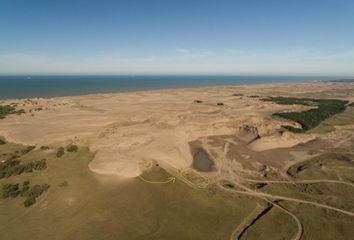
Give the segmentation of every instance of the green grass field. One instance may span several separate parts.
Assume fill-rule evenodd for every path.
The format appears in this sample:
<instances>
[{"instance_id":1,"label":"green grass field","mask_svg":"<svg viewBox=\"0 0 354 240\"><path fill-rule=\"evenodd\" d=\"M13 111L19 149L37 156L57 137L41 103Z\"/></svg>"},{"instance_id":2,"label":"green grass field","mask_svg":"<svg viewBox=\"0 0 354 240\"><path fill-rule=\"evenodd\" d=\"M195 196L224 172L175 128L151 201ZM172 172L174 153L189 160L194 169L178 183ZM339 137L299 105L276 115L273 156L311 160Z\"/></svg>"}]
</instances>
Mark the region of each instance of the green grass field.
<instances>
[{"instance_id":1,"label":"green grass field","mask_svg":"<svg viewBox=\"0 0 354 240\"><path fill-rule=\"evenodd\" d=\"M196 190L179 180L173 183L159 185L146 183L137 178L118 183L111 177L99 177L90 172L87 166L94 156L85 148L80 146L77 152L67 152L60 158L55 157L58 146L51 146L51 150L40 150L36 149L20 157L21 161L26 162L36 159L46 158L48 167L44 170L1 179L0 184L11 183L21 183L26 180L33 184L41 184L46 183L50 185L49 190L37 199L37 203L27 208L23 206L24 199L19 196L15 198L0 199L0 222L1 238L8 239L119 239L228 239L236 226L252 211L256 204L254 199L224 192L212 185L204 190ZM145 172L144 177L159 180L164 179L171 175L157 166L150 174ZM25 147L13 144L0 145L0 155L19 151Z\"/></svg>"}]
</instances>

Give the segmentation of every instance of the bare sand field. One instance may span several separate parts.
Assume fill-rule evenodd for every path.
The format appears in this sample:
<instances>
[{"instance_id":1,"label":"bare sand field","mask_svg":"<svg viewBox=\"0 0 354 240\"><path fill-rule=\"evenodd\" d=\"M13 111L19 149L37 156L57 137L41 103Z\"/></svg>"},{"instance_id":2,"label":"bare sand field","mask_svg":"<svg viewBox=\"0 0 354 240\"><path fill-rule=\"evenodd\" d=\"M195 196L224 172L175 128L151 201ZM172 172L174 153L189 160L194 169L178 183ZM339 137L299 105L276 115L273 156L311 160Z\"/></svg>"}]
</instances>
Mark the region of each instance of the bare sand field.
<instances>
[{"instance_id":1,"label":"bare sand field","mask_svg":"<svg viewBox=\"0 0 354 240\"><path fill-rule=\"evenodd\" d=\"M280 111L300 111L306 107L298 105L279 105L269 102L262 102L257 98L247 97L256 95L261 97L270 96L295 96L299 97L317 94L331 98L338 97L353 100L352 93L354 84L332 83L294 83L292 84L278 84L243 86L214 87L149 91L69 97L46 99L18 100L4 101L16 103L25 110L39 108L43 109L19 116L13 115L0 121L0 135L11 141L24 144L46 145L65 141L89 145L91 151L95 152L95 158L90 164L90 169L96 173L105 174L113 174L123 177L136 177L140 172L137 166L139 161L152 159L163 165L179 169L183 169L192 165L192 159L188 143L203 137L222 135L236 135L244 124L256 127L260 137L249 145L250 150L263 151L270 149L287 148L316 139L316 134L295 134L287 132L281 135L278 131L285 120L272 118L271 114ZM217 102L222 102L224 106L218 106ZM199 99L202 103L194 103ZM232 96L239 94L244 96Z\"/></svg>"}]
</instances>

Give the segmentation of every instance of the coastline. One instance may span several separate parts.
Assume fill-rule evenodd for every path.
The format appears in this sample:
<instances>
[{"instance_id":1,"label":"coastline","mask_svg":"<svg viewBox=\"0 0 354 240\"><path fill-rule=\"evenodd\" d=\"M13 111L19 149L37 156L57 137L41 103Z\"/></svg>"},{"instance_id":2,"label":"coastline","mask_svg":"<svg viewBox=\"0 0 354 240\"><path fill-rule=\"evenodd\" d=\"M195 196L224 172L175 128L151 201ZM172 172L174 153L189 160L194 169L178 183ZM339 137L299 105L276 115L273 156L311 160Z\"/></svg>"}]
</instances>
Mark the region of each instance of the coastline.
<instances>
[{"instance_id":1,"label":"coastline","mask_svg":"<svg viewBox=\"0 0 354 240\"><path fill-rule=\"evenodd\" d=\"M334 78L326 77L297 77L291 76L287 77L275 76L187 76L129 76L65 76L39 76L28 79L24 76L0 76L0 84L2 87L0 90L0 100L11 99L19 99L40 97L49 98L58 97L79 96L95 94L103 94L145 91L153 90L178 89L206 87L249 85L284 83L300 83L316 81L326 81Z\"/></svg>"},{"instance_id":2,"label":"coastline","mask_svg":"<svg viewBox=\"0 0 354 240\"><path fill-rule=\"evenodd\" d=\"M342 82L319 80L308 80L306 81L302 81L280 82L258 83L246 83L244 84L240 83L220 85L193 86L187 87L171 87L155 89L146 89L126 91L99 92L68 95L47 97L36 96L32 97L14 98L0 98L0 102L9 102L20 101L28 99L34 100L35 99L45 99L49 100L60 99L74 98L83 97L92 97L104 95L108 96L112 96L118 94L131 94L152 93L157 92L180 91L184 91L197 90L195 91L213 89L219 88L222 89L228 88L227 89L249 88L249 89L274 86L291 85L307 84L320 83L345 83L347 82Z\"/></svg>"}]
</instances>

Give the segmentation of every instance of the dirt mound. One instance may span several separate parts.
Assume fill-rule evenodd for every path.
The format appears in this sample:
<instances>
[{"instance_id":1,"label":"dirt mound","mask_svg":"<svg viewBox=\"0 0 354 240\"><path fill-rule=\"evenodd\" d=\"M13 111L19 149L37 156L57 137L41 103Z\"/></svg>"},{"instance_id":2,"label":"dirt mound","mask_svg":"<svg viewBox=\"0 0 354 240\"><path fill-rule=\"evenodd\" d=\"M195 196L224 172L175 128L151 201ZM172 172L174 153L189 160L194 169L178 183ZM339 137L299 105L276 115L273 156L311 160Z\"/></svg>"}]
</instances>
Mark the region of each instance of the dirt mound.
<instances>
[{"instance_id":1,"label":"dirt mound","mask_svg":"<svg viewBox=\"0 0 354 240\"><path fill-rule=\"evenodd\" d=\"M246 124L247 125L244 125L239 128L239 132L237 133L237 137L241 139L243 141L247 143L249 143L259 138L259 136L258 129L254 126Z\"/></svg>"},{"instance_id":2,"label":"dirt mound","mask_svg":"<svg viewBox=\"0 0 354 240\"><path fill-rule=\"evenodd\" d=\"M295 134L288 132L285 132L281 134L281 133L263 137L257 139L250 144L249 145L250 148L255 151L263 151L271 149L282 148L289 148L297 145L306 143L315 139L315 136L311 134Z\"/></svg>"}]
</instances>

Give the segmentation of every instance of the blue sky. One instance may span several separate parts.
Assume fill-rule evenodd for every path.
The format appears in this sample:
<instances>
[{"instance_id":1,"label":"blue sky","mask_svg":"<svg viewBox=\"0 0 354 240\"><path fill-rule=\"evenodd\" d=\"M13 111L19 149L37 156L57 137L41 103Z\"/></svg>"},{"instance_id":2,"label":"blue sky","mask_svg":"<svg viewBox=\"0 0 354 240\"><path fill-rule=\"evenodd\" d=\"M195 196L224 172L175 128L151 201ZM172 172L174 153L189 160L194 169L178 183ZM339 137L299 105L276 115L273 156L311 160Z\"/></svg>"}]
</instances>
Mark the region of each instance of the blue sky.
<instances>
[{"instance_id":1,"label":"blue sky","mask_svg":"<svg viewBox=\"0 0 354 240\"><path fill-rule=\"evenodd\" d=\"M354 0L327 1L307 0L269 0L265 1L246 0L242 1L232 0L187 0L173 0L81 1L0 0L0 74L30 74L34 73L51 74L186 74L278 74L301 75L354 75Z\"/></svg>"}]
</instances>

